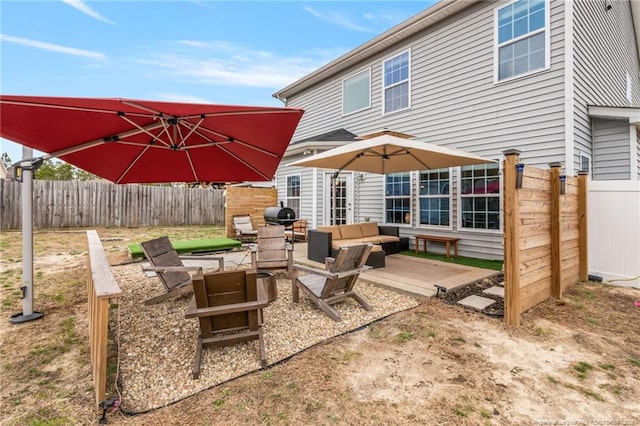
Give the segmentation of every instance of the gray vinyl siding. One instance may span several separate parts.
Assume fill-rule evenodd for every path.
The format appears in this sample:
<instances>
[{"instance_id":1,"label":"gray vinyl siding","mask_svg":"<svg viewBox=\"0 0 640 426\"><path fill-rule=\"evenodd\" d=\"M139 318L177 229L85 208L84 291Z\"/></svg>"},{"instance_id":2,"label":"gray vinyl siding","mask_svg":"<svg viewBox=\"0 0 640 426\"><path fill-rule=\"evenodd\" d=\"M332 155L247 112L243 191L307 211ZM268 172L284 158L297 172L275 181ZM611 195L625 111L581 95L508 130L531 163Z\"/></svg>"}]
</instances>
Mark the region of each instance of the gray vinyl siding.
<instances>
[{"instance_id":1,"label":"gray vinyl siding","mask_svg":"<svg viewBox=\"0 0 640 426\"><path fill-rule=\"evenodd\" d=\"M591 120L587 112L588 105L619 107L640 106L640 65L638 61L638 54L630 6L627 1L614 1L612 9L607 11L602 2L592 1L575 1L574 6L574 97L575 113L574 130L576 170L579 170L579 156L581 152L593 155L594 164L598 161L592 150ZM628 102L626 97L627 83L626 76L627 72L632 80L632 104Z\"/></svg>"},{"instance_id":2,"label":"gray vinyl siding","mask_svg":"<svg viewBox=\"0 0 640 426\"><path fill-rule=\"evenodd\" d=\"M550 162L564 160L564 95L563 68L564 64L563 3L553 1L551 12L551 69L530 76L497 84L493 82L494 30L494 8L507 2L481 2L395 46L363 63L288 99L287 106L304 108L306 110L293 140L302 139L341 127L357 134L363 134L387 128L407 133L428 142L455 147L496 159L505 148L517 148L523 152L523 160L528 164L545 165ZM382 115L382 61L408 49L411 53L411 109L386 115ZM344 77L371 66L372 105L369 109L345 116L341 116L341 81Z\"/></svg>"},{"instance_id":3,"label":"gray vinyl siding","mask_svg":"<svg viewBox=\"0 0 640 426\"><path fill-rule=\"evenodd\" d=\"M356 134L366 134L386 128L410 134L418 139L437 144L454 147L499 160L504 149L515 148L521 150L523 163L545 167L551 161L564 161L564 1L552 1L550 13L550 68L532 75L494 84L494 9L508 2L480 2L347 70L287 99L287 106L304 108L305 112L293 140L303 139L342 127ZM408 49L411 56L411 109L382 115L382 61ZM429 233L455 234L461 237L460 250L464 255L499 259L502 255L502 234L457 229L457 211L453 210L453 230L443 231L429 229ZM341 113L341 82L344 77L371 67L371 108L344 117ZM368 174L357 195L356 221L365 217L382 219L384 213L382 176L377 185ZM417 197L414 189L413 204L413 226L401 228L401 235L408 236L426 232L424 228L417 228ZM455 210L458 201L455 195L451 201Z\"/></svg>"},{"instance_id":4,"label":"gray vinyl siding","mask_svg":"<svg viewBox=\"0 0 640 426\"><path fill-rule=\"evenodd\" d=\"M313 168L288 167L287 164L301 158L301 156L294 156L284 159L278 169L276 185L277 190L278 206L281 201L286 205L286 186L287 176L296 175L300 175L301 179L301 184L300 217L311 221L313 216Z\"/></svg>"},{"instance_id":5,"label":"gray vinyl siding","mask_svg":"<svg viewBox=\"0 0 640 426\"><path fill-rule=\"evenodd\" d=\"M593 180L630 180L630 145L629 124L623 120L614 120L594 119L594 141L593 172L592 176Z\"/></svg>"}]
</instances>

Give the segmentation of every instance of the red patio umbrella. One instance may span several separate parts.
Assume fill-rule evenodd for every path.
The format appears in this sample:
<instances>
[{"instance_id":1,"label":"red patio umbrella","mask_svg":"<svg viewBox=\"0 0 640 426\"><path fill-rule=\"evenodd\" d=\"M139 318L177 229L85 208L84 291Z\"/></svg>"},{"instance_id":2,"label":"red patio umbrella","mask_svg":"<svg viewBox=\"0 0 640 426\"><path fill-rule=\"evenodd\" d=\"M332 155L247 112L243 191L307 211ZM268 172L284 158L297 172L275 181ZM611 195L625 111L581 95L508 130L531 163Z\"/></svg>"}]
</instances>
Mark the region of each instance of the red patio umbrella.
<instances>
[{"instance_id":1,"label":"red patio umbrella","mask_svg":"<svg viewBox=\"0 0 640 426\"><path fill-rule=\"evenodd\" d=\"M77 98L0 95L0 136L49 154L87 171L116 183L265 181L272 179L303 113L301 109L180 103L112 98Z\"/></svg>"},{"instance_id":2,"label":"red patio umbrella","mask_svg":"<svg viewBox=\"0 0 640 426\"><path fill-rule=\"evenodd\" d=\"M9 139L26 147L24 153L36 149L116 183L267 181L272 179L303 113L301 109L179 103L125 99L48 97L0 95L0 137ZM12 323L22 323L41 318L43 314L33 310L33 270L32 193L31 180L35 163L23 155L22 222L23 238L23 312L11 316Z\"/></svg>"}]
</instances>

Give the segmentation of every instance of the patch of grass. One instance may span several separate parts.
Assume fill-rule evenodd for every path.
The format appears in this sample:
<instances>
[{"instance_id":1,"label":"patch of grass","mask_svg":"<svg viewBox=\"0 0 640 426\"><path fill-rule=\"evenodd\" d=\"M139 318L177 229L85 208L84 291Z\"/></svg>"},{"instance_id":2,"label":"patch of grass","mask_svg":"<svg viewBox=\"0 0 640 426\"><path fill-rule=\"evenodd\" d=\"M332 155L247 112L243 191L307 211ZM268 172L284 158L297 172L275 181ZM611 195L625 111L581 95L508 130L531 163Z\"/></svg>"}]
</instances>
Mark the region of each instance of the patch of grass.
<instances>
[{"instance_id":1,"label":"patch of grass","mask_svg":"<svg viewBox=\"0 0 640 426\"><path fill-rule=\"evenodd\" d=\"M410 340L415 339L414 333L406 331L408 332L403 332L399 334L396 336L396 340L400 341L401 342L405 342Z\"/></svg>"},{"instance_id":2,"label":"patch of grass","mask_svg":"<svg viewBox=\"0 0 640 426\"><path fill-rule=\"evenodd\" d=\"M488 410L484 409L482 409L480 413L480 415L481 417L486 419L491 418L491 415Z\"/></svg>"},{"instance_id":3,"label":"patch of grass","mask_svg":"<svg viewBox=\"0 0 640 426\"><path fill-rule=\"evenodd\" d=\"M413 251L409 250L402 250L401 254L446 262L481 268L494 270L498 271L502 270L503 262L500 260L491 260L460 256L447 259L445 254L426 253L422 252L417 254Z\"/></svg>"},{"instance_id":4,"label":"patch of grass","mask_svg":"<svg viewBox=\"0 0 640 426\"><path fill-rule=\"evenodd\" d=\"M346 364L360 356L361 356L361 353L354 351L346 351L346 352L342 354L342 364Z\"/></svg>"},{"instance_id":5,"label":"patch of grass","mask_svg":"<svg viewBox=\"0 0 640 426\"><path fill-rule=\"evenodd\" d=\"M535 334L540 337L547 337L547 331L541 327L535 327L534 330Z\"/></svg>"},{"instance_id":6,"label":"patch of grass","mask_svg":"<svg viewBox=\"0 0 640 426\"><path fill-rule=\"evenodd\" d=\"M631 365L636 367L640 367L640 359L638 358L632 357L628 359L628 361Z\"/></svg>"},{"instance_id":7,"label":"patch of grass","mask_svg":"<svg viewBox=\"0 0 640 426\"><path fill-rule=\"evenodd\" d=\"M560 382L558 380L551 376L547 376L547 380L552 383L555 384L559 384Z\"/></svg>"},{"instance_id":8,"label":"patch of grass","mask_svg":"<svg viewBox=\"0 0 640 426\"><path fill-rule=\"evenodd\" d=\"M333 414L327 416L330 421L335 423L339 421L339 417L337 415Z\"/></svg>"},{"instance_id":9,"label":"patch of grass","mask_svg":"<svg viewBox=\"0 0 640 426\"><path fill-rule=\"evenodd\" d=\"M472 411L473 413L473 407L469 405L465 405L457 404L453 407L453 413L458 416L461 417L467 417Z\"/></svg>"},{"instance_id":10,"label":"patch of grass","mask_svg":"<svg viewBox=\"0 0 640 426\"><path fill-rule=\"evenodd\" d=\"M606 400L600 395L592 391L581 386L576 386L565 382L565 386L569 388L580 392L585 395L593 398L597 400L602 402Z\"/></svg>"},{"instance_id":11,"label":"patch of grass","mask_svg":"<svg viewBox=\"0 0 640 426\"><path fill-rule=\"evenodd\" d=\"M215 399L212 403L213 406L217 408L222 407L230 396L231 392L227 390L225 390L219 398Z\"/></svg>"},{"instance_id":12,"label":"patch of grass","mask_svg":"<svg viewBox=\"0 0 640 426\"><path fill-rule=\"evenodd\" d=\"M272 371L264 371L261 376L262 378L267 380L273 378L274 374Z\"/></svg>"},{"instance_id":13,"label":"patch of grass","mask_svg":"<svg viewBox=\"0 0 640 426\"><path fill-rule=\"evenodd\" d=\"M579 361L574 367L577 373L577 377L581 379L585 379L589 370L593 369L593 366L586 362L583 361Z\"/></svg>"},{"instance_id":14,"label":"patch of grass","mask_svg":"<svg viewBox=\"0 0 640 426\"><path fill-rule=\"evenodd\" d=\"M603 363L605 364L600 364L600 367L603 369L608 371L616 369L615 368L615 366L613 364L609 363Z\"/></svg>"},{"instance_id":15,"label":"patch of grass","mask_svg":"<svg viewBox=\"0 0 640 426\"><path fill-rule=\"evenodd\" d=\"M474 343L474 347L481 348L481 345L479 343L475 342Z\"/></svg>"},{"instance_id":16,"label":"patch of grass","mask_svg":"<svg viewBox=\"0 0 640 426\"><path fill-rule=\"evenodd\" d=\"M377 328L371 327L369 330L369 337L374 340L379 340L381 337L379 330Z\"/></svg>"},{"instance_id":17,"label":"patch of grass","mask_svg":"<svg viewBox=\"0 0 640 426\"><path fill-rule=\"evenodd\" d=\"M466 341L463 336L460 336L456 337L452 340L455 342L461 343L465 343Z\"/></svg>"},{"instance_id":18,"label":"patch of grass","mask_svg":"<svg viewBox=\"0 0 640 426\"><path fill-rule=\"evenodd\" d=\"M435 338L436 334L433 330L429 330L427 333L427 336L430 337Z\"/></svg>"},{"instance_id":19,"label":"patch of grass","mask_svg":"<svg viewBox=\"0 0 640 426\"><path fill-rule=\"evenodd\" d=\"M595 325L597 324L597 320L596 319L591 317L587 317L586 320L590 325Z\"/></svg>"}]
</instances>

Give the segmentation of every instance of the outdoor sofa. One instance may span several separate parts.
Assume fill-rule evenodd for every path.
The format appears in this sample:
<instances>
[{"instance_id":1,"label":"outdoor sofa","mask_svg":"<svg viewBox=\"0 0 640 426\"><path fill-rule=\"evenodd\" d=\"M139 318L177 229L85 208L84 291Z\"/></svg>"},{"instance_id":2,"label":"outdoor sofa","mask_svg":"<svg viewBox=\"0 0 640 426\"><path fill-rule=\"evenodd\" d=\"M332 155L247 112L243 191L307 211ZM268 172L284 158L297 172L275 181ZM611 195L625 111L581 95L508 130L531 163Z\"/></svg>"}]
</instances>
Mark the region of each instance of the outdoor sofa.
<instances>
[{"instance_id":1,"label":"outdoor sofa","mask_svg":"<svg viewBox=\"0 0 640 426\"><path fill-rule=\"evenodd\" d=\"M324 263L326 257L335 257L341 247L355 244L370 243L374 244L374 248L366 264L375 268L384 266L384 255L397 253L401 250L408 249L408 238L400 238L398 226L385 226L379 225L375 222L363 222L365 223L342 225L324 226L308 231L308 259L319 262Z\"/></svg>"}]
</instances>

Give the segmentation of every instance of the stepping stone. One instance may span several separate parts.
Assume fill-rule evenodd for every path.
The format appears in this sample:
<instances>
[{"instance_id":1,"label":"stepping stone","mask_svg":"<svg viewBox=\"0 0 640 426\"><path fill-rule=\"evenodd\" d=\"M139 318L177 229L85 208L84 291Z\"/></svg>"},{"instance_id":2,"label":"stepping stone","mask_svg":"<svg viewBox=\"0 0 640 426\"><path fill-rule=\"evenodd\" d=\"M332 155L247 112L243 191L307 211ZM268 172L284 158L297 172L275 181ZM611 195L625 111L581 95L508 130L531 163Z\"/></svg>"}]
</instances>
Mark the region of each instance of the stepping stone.
<instances>
[{"instance_id":1,"label":"stepping stone","mask_svg":"<svg viewBox=\"0 0 640 426\"><path fill-rule=\"evenodd\" d=\"M474 309L478 310L482 310L494 303L495 303L495 300L475 295L471 295L459 301L458 300L458 304Z\"/></svg>"},{"instance_id":2,"label":"stepping stone","mask_svg":"<svg viewBox=\"0 0 640 426\"><path fill-rule=\"evenodd\" d=\"M487 289L483 290L483 293L491 295L498 296L502 298L504 298L504 287L494 286Z\"/></svg>"}]
</instances>

